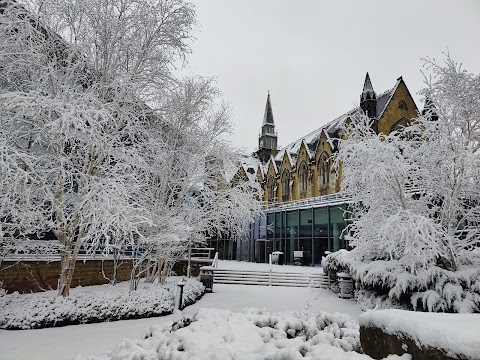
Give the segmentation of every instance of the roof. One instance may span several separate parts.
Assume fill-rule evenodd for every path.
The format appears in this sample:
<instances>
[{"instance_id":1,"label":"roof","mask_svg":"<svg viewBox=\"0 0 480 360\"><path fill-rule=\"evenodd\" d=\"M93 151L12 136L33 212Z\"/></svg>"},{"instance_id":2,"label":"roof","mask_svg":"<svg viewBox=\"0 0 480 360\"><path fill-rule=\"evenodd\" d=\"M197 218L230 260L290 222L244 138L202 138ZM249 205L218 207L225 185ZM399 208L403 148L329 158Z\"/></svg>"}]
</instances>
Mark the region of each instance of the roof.
<instances>
[{"instance_id":1,"label":"roof","mask_svg":"<svg viewBox=\"0 0 480 360\"><path fill-rule=\"evenodd\" d=\"M319 128L302 137L280 149L275 158L276 161L282 161L284 152L287 151L291 159L295 158L300 148L302 142L305 142L307 149L314 153L318 145L323 130L328 140L333 149L335 144L335 140L340 136L340 128L342 123L348 118L361 109L358 106L336 118ZM380 118L394 94L402 78L399 78L394 87L380 94L377 98L377 112L376 117ZM368 79L370 86L372 86L367 73L366 84Z\"/></svg>"},{"instance_id":2,"label":"roof","mask_svg":"<svg viewBox=\"0 0 480 360\"><path fill-rule=\"evenodd\" d=\"M323 132L332 149L335 149L341 134L341 126L346 120L362 109L358 106L336 118L319 128L314 130L301 138L294 141L280 149L275 157L271 157L267 163L262 167L258 158L254 156L249 156L258 162L262 169L266 174L270 162L272 161L276 174L286 153L293 169L296 165L296 162L302 142L304 143L308 154L311 160L317 149L322 132ZM391 100L400 83L403 79L399 77L394 87L382 93L377 97L376 118L380 119ZM270 116L273 125L273 114L271 111L270 94L268 94L266 108L264 118L264 124L270 121ZM367 74L364 86L364 91L374 91L368 73ZM258 169L258 165L255 167Z\"/></svg>"}]
</instances>

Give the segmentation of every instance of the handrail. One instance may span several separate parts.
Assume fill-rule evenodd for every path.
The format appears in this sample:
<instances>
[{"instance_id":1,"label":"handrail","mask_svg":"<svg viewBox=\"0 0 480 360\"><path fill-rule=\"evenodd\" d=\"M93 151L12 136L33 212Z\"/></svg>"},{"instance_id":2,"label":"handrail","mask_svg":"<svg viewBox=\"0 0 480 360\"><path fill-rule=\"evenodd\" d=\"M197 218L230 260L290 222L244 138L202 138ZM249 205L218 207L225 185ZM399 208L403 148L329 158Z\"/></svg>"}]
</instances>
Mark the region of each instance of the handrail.
<instances>
[{"instance_id":1,"label":"handrail","mask_svg":"<svg viewBox=\"0 0 480 360\"><path fill-rule=\"evenodd\" d=\"M303 199L293 200L283 202L273 201L261 201L261 207L264 209L268 209L288 207L298 205L296 206L304 205L322 203L327 203L332 201L341 199L342 200L350 200L350 196L345 192L340 192L332 194L325 195Z\"/></svg>"},{"instance_id":2,"label":"handrail","mask_svg":"<svg viewBox=\"0 0 480 360\"><path fill-rule=\"evenodd\" d=\"M216 252L214 258L212 262L212 266L213 268L217 268L218 266L218 252Z\"/></svg>"},{"instance_id":3,"label":"handrail","mask_svg":"<svg viewBox=\"0 0 480 360\"><path fill-rule=\"evenodd\" d=\"M270 252L269 257L269 286L273 285L272 284L272 255Z\"/></svg>"}]
</instances>

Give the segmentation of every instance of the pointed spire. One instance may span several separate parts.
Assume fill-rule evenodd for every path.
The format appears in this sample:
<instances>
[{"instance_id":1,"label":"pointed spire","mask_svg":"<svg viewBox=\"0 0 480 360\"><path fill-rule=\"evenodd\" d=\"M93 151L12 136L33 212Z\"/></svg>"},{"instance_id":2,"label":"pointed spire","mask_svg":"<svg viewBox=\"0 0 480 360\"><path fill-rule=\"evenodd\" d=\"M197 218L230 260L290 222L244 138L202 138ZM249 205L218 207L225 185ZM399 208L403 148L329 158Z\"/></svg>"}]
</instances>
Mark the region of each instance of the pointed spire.
<instances>
[{"instance_id":1,"label":"pointed spire","mask_svg":"<svg viewBox=\"0 0 480 360\"><path fill-rule=\"evenodd\" d=\"M270 93L268 90L268 93L266 105L263 122L263 125L267 124L274 124L273 112L272 109L270 97Z\"/></svg>"},{"instance_id":2,"label":"pointed spire","mask_svg":"<svg viewBox=\"0 0 480 360\"><path fill-rule=\"evenodd\" d=\"M362 93L360 97L360 106L363 111L371 118L377 117L377 109L376 111L377 105L376 94L373 88L368 71L366 75Z\"/></svg>"},{"instance_id":3,"label":"pointed spire","mask_svg":"<svg viewBox=\"0 0 480 360\"><path fill-rule=\"evenodd\" d=\"M362 93L373 92L374 92L373 88L369 75L369 74L367 71Z\"/></svg>"}]
</instances>

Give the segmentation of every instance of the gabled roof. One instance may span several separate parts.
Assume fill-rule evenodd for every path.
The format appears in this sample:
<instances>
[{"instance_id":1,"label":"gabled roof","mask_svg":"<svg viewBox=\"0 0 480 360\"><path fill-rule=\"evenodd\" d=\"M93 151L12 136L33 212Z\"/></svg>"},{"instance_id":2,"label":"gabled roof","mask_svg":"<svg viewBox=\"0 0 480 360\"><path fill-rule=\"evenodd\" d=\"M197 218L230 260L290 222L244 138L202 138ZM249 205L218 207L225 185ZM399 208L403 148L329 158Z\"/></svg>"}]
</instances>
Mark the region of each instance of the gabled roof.
<instances>
[{"instance_id":1,"label":"gabled roof","mask_svg":"<svg viewBox=\"0 0 480 360\"><path fill-rule=\"evenodd\" d=\"M305 136L289 144L281 149L277 154L274 160L282 161L284 152L287 151L291 160L292 154L295 159L301 144L304 141L308 150L314 153L318 145L321 133L324 132L332 148L335 148L335 142L340 136L340 125L348 118L361 109L358 106L336 118L319 128L311 132ZM396 90L401 80L400 77L394 87L380 94L377 98L377 119L382 115ZM368 84L366 79L367 86L370 86Z\"/></svg>"}]
</instances>

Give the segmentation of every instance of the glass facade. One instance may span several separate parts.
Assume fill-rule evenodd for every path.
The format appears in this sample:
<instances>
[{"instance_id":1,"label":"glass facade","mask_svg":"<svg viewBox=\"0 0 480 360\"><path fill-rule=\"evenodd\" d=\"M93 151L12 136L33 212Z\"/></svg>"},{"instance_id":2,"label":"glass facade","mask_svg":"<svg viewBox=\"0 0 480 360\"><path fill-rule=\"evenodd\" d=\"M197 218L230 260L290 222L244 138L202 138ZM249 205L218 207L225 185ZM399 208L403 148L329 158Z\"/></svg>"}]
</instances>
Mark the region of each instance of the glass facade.
<instances>
[{"instance_id":1,"label":"glass facade","mask_svg":"<svg viewBox=\"0 0 480 360\"><path fill-rule=\"evenodd\" d=\"M278 209L264 213L257 222L259 237L251 240L255 243L255 262L268 262L269 254L273 251L282 251L285 255L286 264L294 264L294 251L303 251L303 264L312 266L320 264L327 251L333 252L346 247L343 231L347 224L345 208L346 204L339 205L329 205L321 207L315 207L296 209Z\"/></svg>"}]
</instances>

